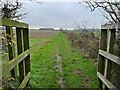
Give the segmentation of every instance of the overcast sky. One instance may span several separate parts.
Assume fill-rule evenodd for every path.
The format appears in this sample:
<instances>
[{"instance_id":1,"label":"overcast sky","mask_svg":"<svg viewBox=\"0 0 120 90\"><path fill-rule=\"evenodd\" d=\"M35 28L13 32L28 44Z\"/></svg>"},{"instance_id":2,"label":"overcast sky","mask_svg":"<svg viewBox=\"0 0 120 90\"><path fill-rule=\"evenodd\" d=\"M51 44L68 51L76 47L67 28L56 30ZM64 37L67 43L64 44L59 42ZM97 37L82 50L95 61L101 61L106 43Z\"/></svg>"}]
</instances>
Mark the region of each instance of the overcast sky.
<instances>
[{"instance_id":1,"label":"overcast sky","mask_svg":"<svg viewBox=\"0 0 120 90\"><path fill-rule=\"evenodd\" d=\"M26 16L27 17L21 20L29 24L30 26L30 28L48 27L63 28L74 28L78 26L76 25L82 26L85 21L89 21L88 22L87 26L92 27L101 27L99 26L105 22L105 21L101 13L97 10L94 12L92 12L87 8L81 5L77 2L46 2L41 5L37 3L33 2L25 2L23 7L25 12L26 12L29 14Z\"/></svg>"}]
</instances>

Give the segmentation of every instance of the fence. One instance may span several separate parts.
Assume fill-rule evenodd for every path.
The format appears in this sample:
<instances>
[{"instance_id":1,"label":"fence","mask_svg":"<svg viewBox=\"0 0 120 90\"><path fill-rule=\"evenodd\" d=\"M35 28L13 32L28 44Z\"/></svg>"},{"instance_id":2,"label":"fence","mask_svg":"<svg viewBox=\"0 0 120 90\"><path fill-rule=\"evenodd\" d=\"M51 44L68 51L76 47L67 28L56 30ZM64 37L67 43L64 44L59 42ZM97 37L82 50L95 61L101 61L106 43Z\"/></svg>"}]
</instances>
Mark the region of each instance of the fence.
<instances>
[{"instance_id":1,"label":"fence","mask_svg":"<svg viewBox=\"0 0 120 90\"><path fill-rule=\"evenodd\" d=\"M119 30L120 28L120 23L115 23L117 24L109 24L108 26L108 24L101 26L102 30L101 28L101 37L100 44L99 57L98 66L98 70L97 74L99 79L99 88L107 90L105 89L116 89L120 88L120 86L118 87L117 87L110 81L111 77L111 73L112 63L114 63L118 65L120 65L120 57L113 55L114 45L116 38L115 39L116 35L116 30Z\"/></svg>"},{"instance_id":2,"label":"fence","mask_svg":"<svg viewBox=\"0 0 120 90\"><path fill-rule=\"evenodd\" d=\"M0 26L4 26L6 29L6 33L8 45L8 52L9 58L9 62L6 63L2 65L2 69L0 69L0 72L2 72L1 82L5 76L10 72L11 72L11 76L14 78L16 78L16 74L15 71L17 64L19 68L20 69L16 69L18 70L17 73L19 70L19 80L20 84L18 88L17 86L18 89L25 88L29 85L28 84L30 77L30 60L29 45L29 33L28 24L17 22L19 21L15 21L4 18L0 18ZM12 41L13 35L13 27L14 27L16 31L16 35L17 49L17 56L15 56L15 47L13 39Z\"/></svg>"}]
</instances>

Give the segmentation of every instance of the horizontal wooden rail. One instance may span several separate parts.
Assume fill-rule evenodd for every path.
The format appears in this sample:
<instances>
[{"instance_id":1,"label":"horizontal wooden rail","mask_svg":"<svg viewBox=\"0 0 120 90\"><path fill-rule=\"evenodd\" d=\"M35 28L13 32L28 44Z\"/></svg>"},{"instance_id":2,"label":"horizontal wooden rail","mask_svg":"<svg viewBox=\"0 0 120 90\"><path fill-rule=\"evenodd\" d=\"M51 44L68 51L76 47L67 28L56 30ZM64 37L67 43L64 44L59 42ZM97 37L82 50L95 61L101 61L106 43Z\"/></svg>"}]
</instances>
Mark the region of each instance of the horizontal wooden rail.
<instances>
[{"instance_id":1,"label":"horizontal wooden rail","mask_svg":"<svg viewBox=\"0 0 120 90\"><path fill-rule=\"evenodd\" d=\"M102 82L111 90L117 90L115 86L108 80L104 77L101 73L97 72L97 75Z\"/></svg>"},{"instance_id":2,"label":"horizontal wooden rail","mask_svg":"<svg viewBox=\"0 0 120 90\"><path fill-rule=\"evenodd\" d=\"M3 65L2 70L2 78L7 74L19 63L26 58L29 54L29 50L27 50L12 60L7 63ZM1 71L0 70L0 72L1 72Z\"/></svg>"},{"instance_id":3,"label":"horizontal wooden rail","mask_svg":"<svg viewBox=\"0 0 120 90\"><path fill-rule=\"evenodd\" d=\"M118 57L103 50L99 50L99 54L110 60L119 65L120 65L120 57Z\"/></svg>"},{"instance_id":4,"label":"horizontal wooden rail","mask_svg":"<svg viewBox=\"0 0 120 90\"><path fill-rule=\"evenodd\" d=\"M28 24L16 21L5 18L0 18L0 26L8 26L15 27L24 28L28 28Z\"/></svg>"},{"instance_id":5,"label":"horizontal wooden rail","mask_svg":"<svg viewBox=\"0 0 120 90\"><path fill-rule=\"evenodd\" d=\"M18 90L20 90L24 89L27 83L30 78L30 71L25 77L22 82L18 88Z\"/></svg>"},{"instance_id":6,"label":"horizontal wooden rail","mask_svg":"<svg viewBox=\"0 0 120 90\"><path fill-rule=\"evenodd\" d=\"M101 26L101 29L120 29L120 23L118 22L119 23L110 24L106 24Z\"/></svg>"}]
</instances>

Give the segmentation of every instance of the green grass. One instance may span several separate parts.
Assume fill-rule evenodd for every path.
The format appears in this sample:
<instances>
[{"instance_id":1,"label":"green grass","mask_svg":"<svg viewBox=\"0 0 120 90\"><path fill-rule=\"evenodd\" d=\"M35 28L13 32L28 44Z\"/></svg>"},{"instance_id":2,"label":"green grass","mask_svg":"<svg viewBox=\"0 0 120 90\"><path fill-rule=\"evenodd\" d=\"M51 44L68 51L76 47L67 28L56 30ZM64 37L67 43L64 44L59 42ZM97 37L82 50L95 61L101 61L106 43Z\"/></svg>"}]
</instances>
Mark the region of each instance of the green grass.
<instances>
[{"instance_id":1,"label":"green grass","mask_svg":"<svg viewBox=\"0 0 120 90\"><path fill-rule=\"evenodd\" d=\"M40 87L58 87L56 79L57 79L57 73L54 67L56 63L55 62L55 50L56 42L54 42L57 36L54 37L54 38L47 40L49 41L45 40L47 42L43 44L45 44L46 45L42 45L41 43L36 44L38 45L37 47L33 47L31 54L31 73L32 73L30 82L30 86L35 88Z\"/></svg>"},{"instance_id":2,"label":"green grass","mask_svg":"<svg viewBox=\"0 0 120 90\"><path fill-rule=\"evenodd\" d=\"M30 39L30 47L31 47L36 44L36 43L41 41L41 39L37 38L33 38L35 39Z\"/></svg>"},{"instance_id":3,"label":"green grass","mask_svg":"<svg viewBox=\"0 0 120 90\"><path fill-rule=\"evenodd\" d=\"M72 88L90 88L94 88L98 87L98 82L96 74L96 67L94 63L92 61L84 59L82 54L79 53L79 51L72 47L69 42L65 36L61 31L54 36L55 37L44 39L42 41L38 39L31 40L30 43L33 44L37 44L35 45L34 45L31 51L31 73L30 86L35 88L42 87L46 88L49 87L59 87L59 84L57 83L58 77L58 72L57 72L55 67L56 65L55 57L57 49L59 51L60 55L62 58L62 62L63 72L62 76L65 82L65 87Z\"/></svg>"},{"instance_id":4,"label":"green grass","mask_svg":"<svg viewBox=\"0 0 120 90\"><path fill-rule=\"evenodd\" d=\"M66 87L85 87L94 88L98 86L98 82L96 74L96 67L93 62L89 60L83 59L83 55L79 53L79 51L72 47L71 46L69 42L63 34L62 35L60 43L61 42L62 42L60 47L60 51L63 62L63 69L64 67L63 74L65 76L63 76L66 82ZM83 83L86 82L85 84Z\"/></svg>"},{"instance_id":5,"label":"green grass","mask_svg":"<svg viewBox=\"0 0 120 90\"><path fill-rule=\"evenodd\" d=\"M94 33L93 31L94 36L99 38L101 34L101 32L99 32L95 31Z\"/></svg>"}]
</instances>

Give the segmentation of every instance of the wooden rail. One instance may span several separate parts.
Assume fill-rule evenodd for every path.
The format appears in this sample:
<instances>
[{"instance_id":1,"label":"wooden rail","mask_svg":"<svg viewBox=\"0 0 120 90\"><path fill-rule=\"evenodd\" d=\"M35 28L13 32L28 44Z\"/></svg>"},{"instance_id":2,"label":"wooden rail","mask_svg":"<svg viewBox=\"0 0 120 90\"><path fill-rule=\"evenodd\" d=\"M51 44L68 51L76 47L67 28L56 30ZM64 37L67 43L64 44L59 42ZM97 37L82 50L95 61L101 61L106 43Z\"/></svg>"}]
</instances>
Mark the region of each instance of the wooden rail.
<instances>
[{"instance_id":1,"label":"wooden rail","mask_svg":"<svg viewBox=\"0 0 120 90\"><path fill-rule=\"evenodd\" d=\"M108 88L112 90L116 88L111 82L104 77L101 73L97 72L97 74L101 81L107 86L108 86Z\"/></svg>"},{"instance_id":2,"label":"wooden rail","mask_svg":"<svg viewBox=\"0 0 120 90\"><path fill-rule=\"evenodd\" d=\"M113 62L118 65L120 65L120 57L113 55L114 46L116 34L116 29L117 31L120 27L120 23L115 23L117 24L102 25L101 28L101 37L100 41L99 54L98 66L98 70L97 74L99 79L99 88L103 89L101 90L106 90L108 89L113 90L113 89L117 90L117 87L115 85L114 86L112 82L110 82L111 76L112 64Z\"/></svg>"},{"instance_id":3,"label":"wooden rail","mask_svg":"<svg viewBox=\"0 0 120 90\"><path fill-rule=\"evenodd\" d=\"M112 24L106 24L101 26L101 29L120 29L120 23L116 23Z\"/></svg>"},{"instance_id":4,"label":"wooden rail","mask_svg":"<svg viewBox=\"0 0 120 90\"><path fill-rule=\"evenodd\" d=\"M16 79L17 79L16 75L18 75L18 74L15 73L16 66L19 66L19 71L17 68L17 72L19 72L19 81L21 83L19 87L18 88L18 89L22 89L27 88L29 82L30 76L30 60L29 45L29 29L28 24L19 22L17 21L11 20L4 18L0 18L0 26L5 26L6 28L6 34L7 36L8 48L9 62L6 63L2 65L2 69L0 69L0 72L2 72L2 79L5 80L3 79L10 71L11 73L11 77L15 78ZM13 34L13 27L16 28L16 41L14 42L17 42L17 56L14 54L16 54L15 51L15 45L13 41L12 42Z\"/></svg>"},{"instance_id":5,"label":"wooden rail","mask_svg":"<svg viewBox=\"0 0 120 90\"><path fill-rule=\"evenodd\" d=\"M24 28L28 28L28 24L16 21L5 18L0 18L0 26L4 26L15 27Z\"/></svg>"},{"instance_id":6,"label":"wooden rail","mask_svg":"<svg viewBox=\"0 0 120 90\"><path fill-rule=\"evenodd\" d=\"M30 78L30 71L25 77L21 84L19 85L18 90L20 90L25 87L27 83Z\"/></svg>"},{"instance_id":7,"label":"wooden rail","mask_svg":"<svg viewBox=\"0 0 120 90\"><path fill-rule=\"evenodd\" d=\"M29 50L28 50L24 52L12 60L6 63L2 66L2 71L1 70L0 72L2 72L2 79L5 75L6 75L18 64L29 55Z\"/></svg>"},{"instance_id":8,"label":"wooden rail","mask_svg":"<svg viewBox=\"0 0 120 90\"><path fill-rule=\"evenodd\" d=\"M110 60L115 63L119 65L120 65L120 57L118 57L114 55L103 50L99 50L99 54Z\"/></svg>"}]
</instances>

